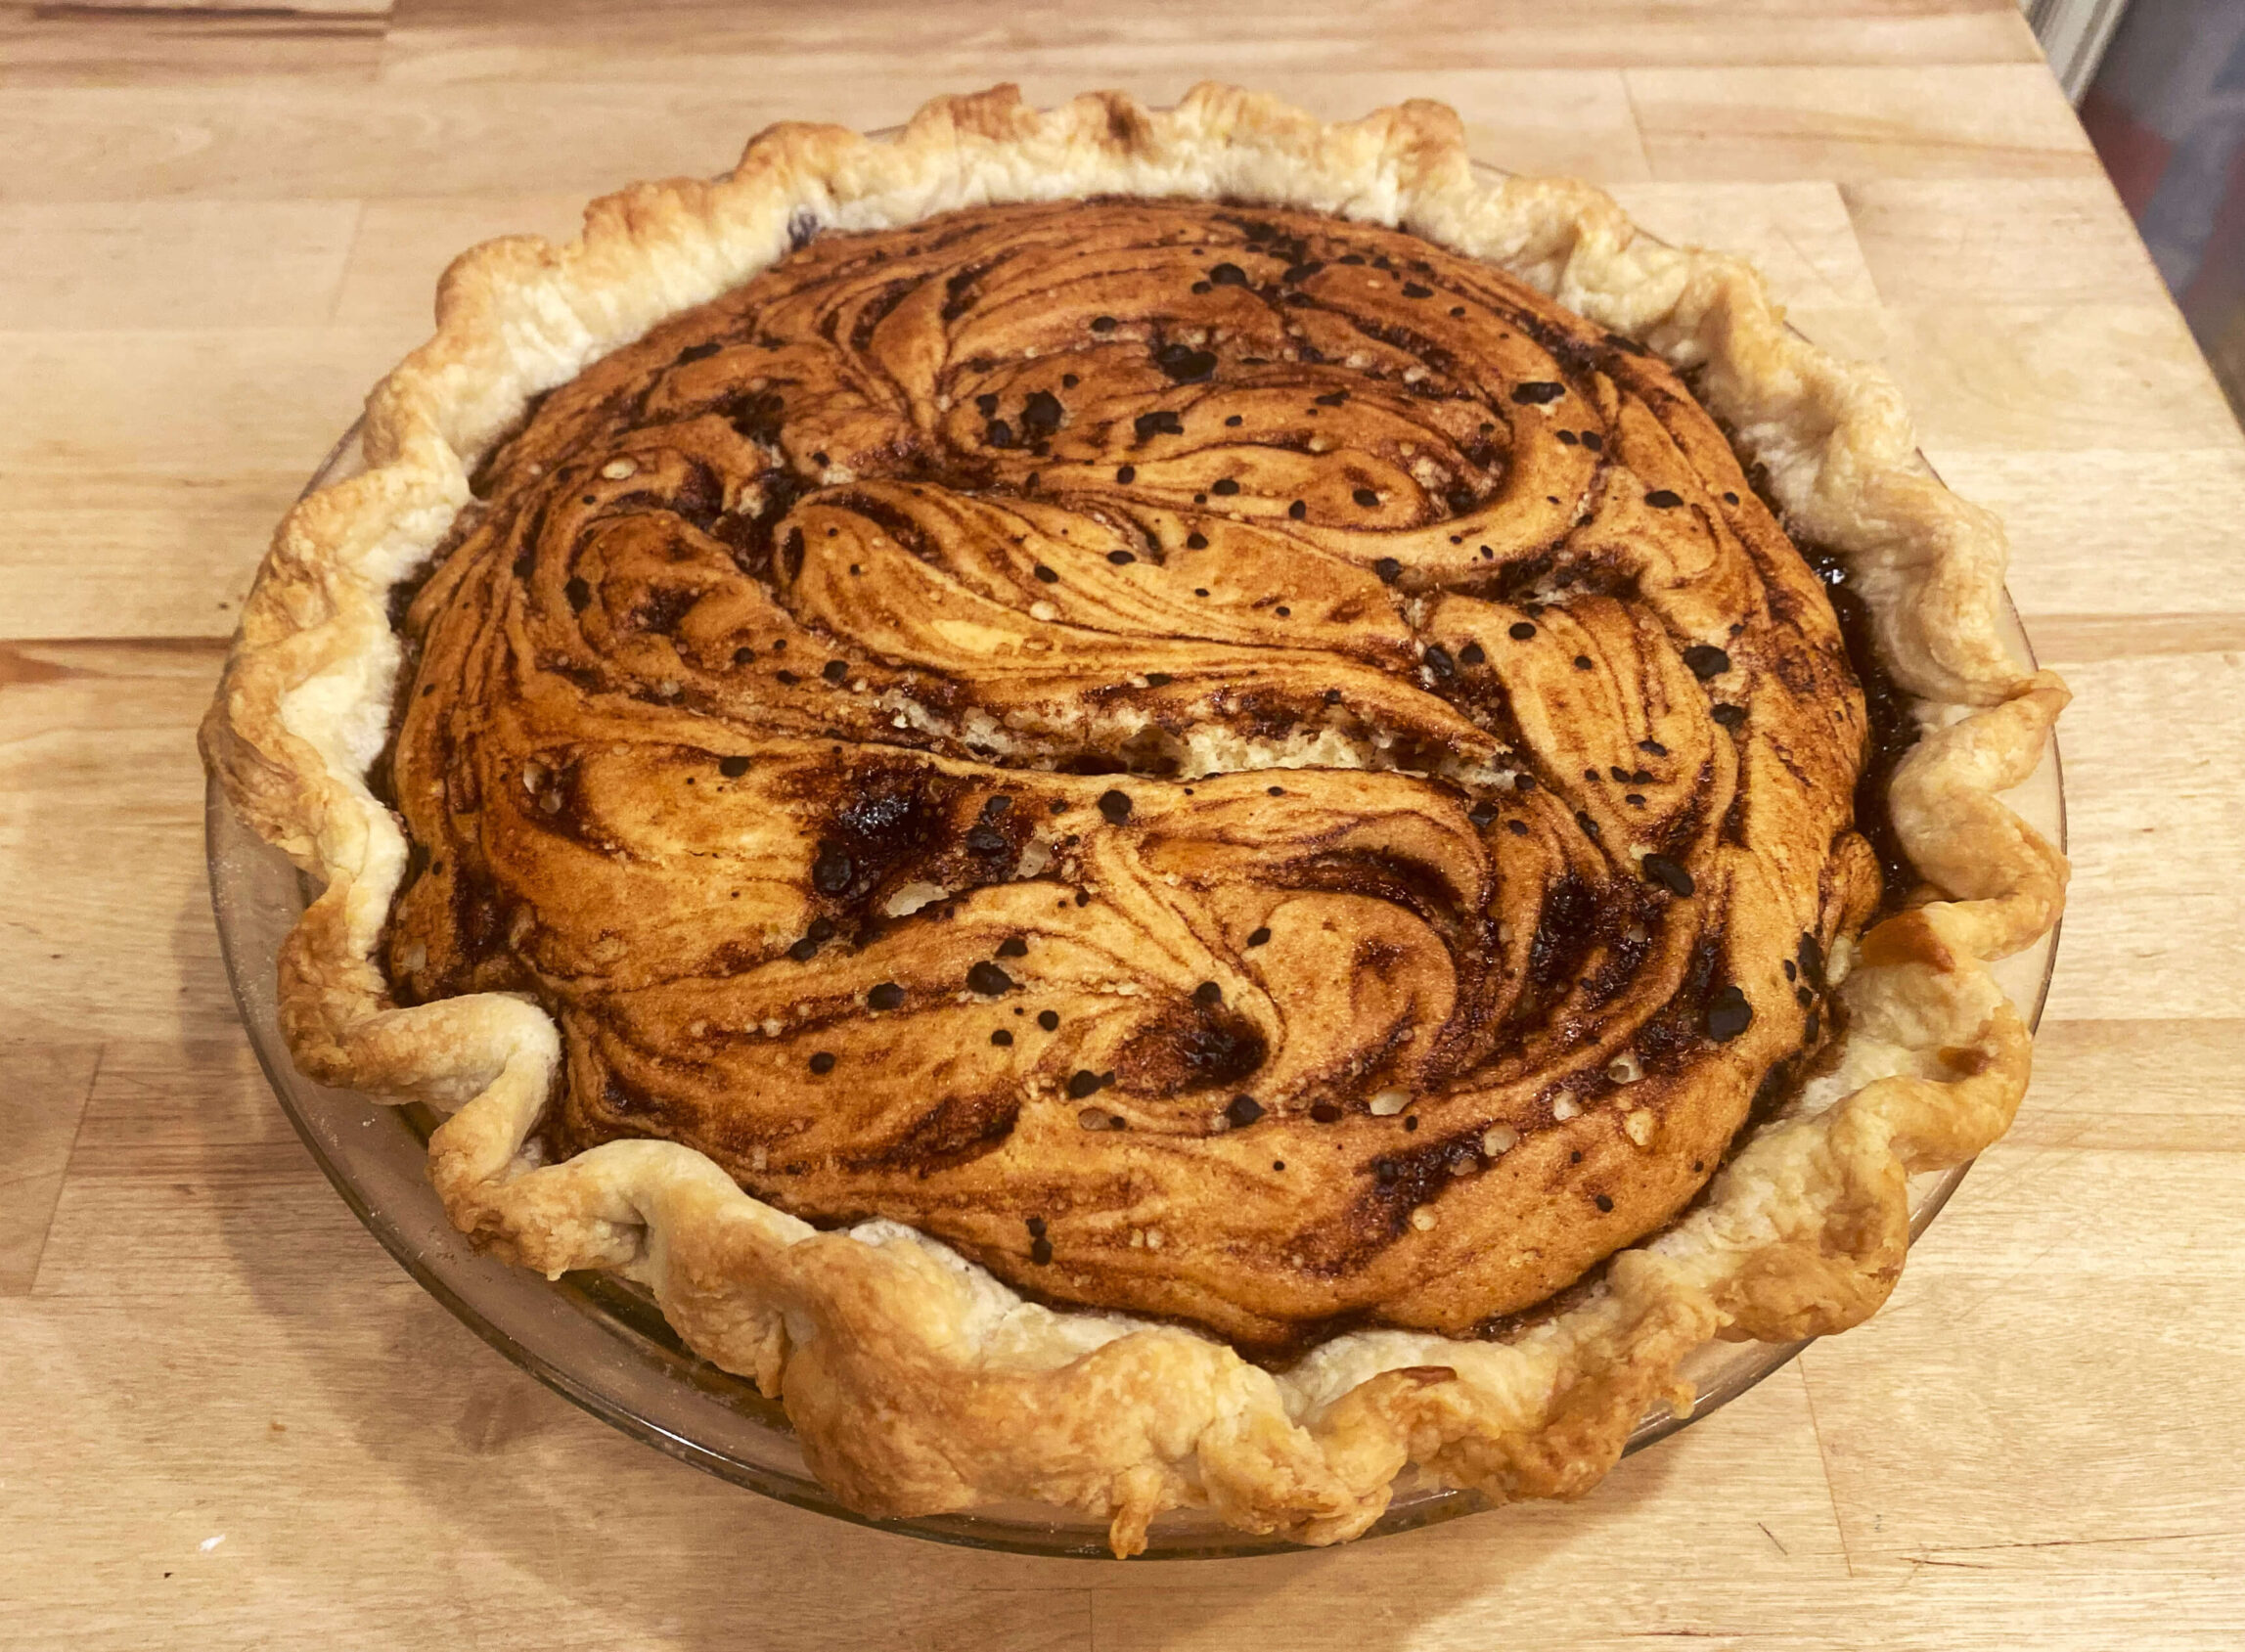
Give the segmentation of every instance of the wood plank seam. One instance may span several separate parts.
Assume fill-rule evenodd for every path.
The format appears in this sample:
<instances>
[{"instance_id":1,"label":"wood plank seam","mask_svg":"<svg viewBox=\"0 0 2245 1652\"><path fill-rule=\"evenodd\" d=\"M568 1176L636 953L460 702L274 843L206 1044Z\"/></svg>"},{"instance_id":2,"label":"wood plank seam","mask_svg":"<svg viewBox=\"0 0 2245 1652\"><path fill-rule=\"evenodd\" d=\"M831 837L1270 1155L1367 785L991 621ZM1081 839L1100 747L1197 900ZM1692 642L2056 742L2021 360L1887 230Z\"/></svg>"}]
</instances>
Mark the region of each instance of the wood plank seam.
<instances>
[{"instance_id":1,"label":"wood plank seam","mask_svg":"<svg viewBox=\"0 0 2245 1652\"><path fill-rule=\"evenodd\" d=\"M37 1254L33 1259L23 1295L37 1296L40 1273L46 1260L48 1241L52 1234L55 1216L61 1204L62 1189L69 1183L71 1165L76 1158L85 1124L100 1079L109 1045L105 1041L97 1046L94 1061L81 1098L69 1147L65 1155L63 1175L57 1184L56 1196L49 1208Z\"/></svg>"}]
</instances>

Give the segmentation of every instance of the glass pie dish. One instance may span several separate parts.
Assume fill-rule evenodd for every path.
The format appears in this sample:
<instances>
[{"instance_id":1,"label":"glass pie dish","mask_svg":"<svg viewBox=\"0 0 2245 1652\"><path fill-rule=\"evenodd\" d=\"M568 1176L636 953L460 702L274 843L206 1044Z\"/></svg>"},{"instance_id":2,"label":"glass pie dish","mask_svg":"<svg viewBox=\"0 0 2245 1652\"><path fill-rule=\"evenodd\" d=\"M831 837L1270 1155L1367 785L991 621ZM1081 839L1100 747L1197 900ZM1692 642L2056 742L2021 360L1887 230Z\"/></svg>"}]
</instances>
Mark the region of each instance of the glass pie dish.
<instances>
[{"instance_id":1,"label":"glass pie dish","mask_svg":"<svg viewBox=\"0 0 2245 1652\"><path fill-rule=\"evenodd\" d=\"M839 1517L943 1541L1053 1555L1100 1555L1109 1549L1105 1523L1038 1506L1003 1505L958 1514L871 1523L842 1507L809 1473L782 1406L684 1347L644 1290L603 1273L570 1274L555 1282L478 1253L452 1226L426 1175L426 1143L439 1117L425 1107L386 1107L362 1095L314 1085L300 1076L278 1031L275 960L308 894L290 861L255 838L212 787L207 816L209 865L216 916L230 975L246 1025L282 1106L345 1201L409 1272L494 1347L576 1404L672 1455L774 1497ZM1691 1355L1679 1373L1700 1396L1695 1415L1717 1408L1782 1364L1802 1344L1713 1344ZM1240 1556L1289 1547L1283 1539L1243 1534L1203 1513L1177 1510L1155 1521L1145 1551L1168 1557ZM1442 1521L1488 1506L1479 1494L1406 1484L1370 1534L1385 1535ZM2013 805L2044 834L2063 843L2063 805L2054 745L2036 774L2012 794ZM2054 933L1998 968L1998 981L2031 1019L2038 1017L2056 945ZM1914 1179L1910 1191L1913 1239L1928 1226L1963 1177L1960 1169ZM346 435L310 485L324 487L355 472L360 447L355 430ZM1684 1424L1664 1408L1639 1420L1627 1449L1641 1450ZM2032 658L2024 633L2006 605L2005 630L2022 663Z\"/></svg>"}]
</instances>

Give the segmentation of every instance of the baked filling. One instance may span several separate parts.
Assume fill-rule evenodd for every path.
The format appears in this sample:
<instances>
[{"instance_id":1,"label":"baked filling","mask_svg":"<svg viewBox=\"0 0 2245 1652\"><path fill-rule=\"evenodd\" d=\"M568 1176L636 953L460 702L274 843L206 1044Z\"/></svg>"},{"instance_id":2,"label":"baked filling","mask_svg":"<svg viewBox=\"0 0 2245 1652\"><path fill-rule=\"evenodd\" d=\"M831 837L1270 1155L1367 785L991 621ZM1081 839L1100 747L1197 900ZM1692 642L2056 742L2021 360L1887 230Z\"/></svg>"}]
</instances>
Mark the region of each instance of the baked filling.
<instances>
[{"instance_id":1,"label":"baked filling","mask_svg":"<svg viewBox=\"0 0 2245 1652\"><path fill-rule=\"evenodd\" d=\"M935 1236L1038 1298L1188 1319L1271 1358L1356 1323L1470 1334L1540 1303L1683 1209L1713 1172L1754 1102L1831 1035L1822 962L1876 908L1882 879L1855 811L1869 739L1864 701L1824 589L1673 371L1494 269L1413 237L1309 213L1193 201L1098 201L968 209L890 232L828 236L555 388L482 468L472 508L399 619L409 651L385 779L415 850L384 947L396 1001L526 991L557 1017L567 1056L541 1139L557 1158L617 1137L663 1137L705 1152L758 1199L826 1226L884 1216Z\"/></svg>"}]
</instances>

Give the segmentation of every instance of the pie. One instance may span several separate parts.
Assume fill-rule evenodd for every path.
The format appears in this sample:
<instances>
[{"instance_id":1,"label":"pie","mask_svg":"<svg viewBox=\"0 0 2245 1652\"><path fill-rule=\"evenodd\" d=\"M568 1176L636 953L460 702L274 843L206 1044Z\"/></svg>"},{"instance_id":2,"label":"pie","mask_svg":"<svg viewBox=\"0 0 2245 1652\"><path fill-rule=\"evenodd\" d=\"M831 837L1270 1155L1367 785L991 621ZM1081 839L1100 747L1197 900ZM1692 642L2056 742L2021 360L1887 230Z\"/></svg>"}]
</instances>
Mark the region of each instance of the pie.
<instances>
[{"instance_id":1,"label":"pie","mask_svg":"<svg viewBox=\"0 0 2245 1652\"><path fill-rule=\"evenodd\" d=\"M371 399L365 473L306 499L276 536L203 736L206 757L247 818L325 882L281 959L283 1029L314 1079L455 1109L431 1142L431 1177L461 1228L525 1267L615 1270L645 1283L693 1348L783 1399L813 1469L852 1508L897 1516L1028 1497L1106 1518L1117 1554L1178 1505L1315 1543L1361 1533L1405 1468L1504 1498L1580 1494L1603 1475L1648 1404L1688 1405L1677 1362L1709 1337L1791 1339L1856 1323L1892 1289L1908 1240L1905 1175L1972 1156L2006 1127L2028 1075L2028 1033L1985 967L2056 921L2065 863L1996 798L2037 765L2065 690L2011 663L1998 630L2001 530L1924 472L1891 387L1792 335L1744 265L1650 241L1586 186L1475 176L1451 111L1420 103L1330 127L1265 98L1208 85L1166 112L1106 93L1036 112L1008 88L931 103L893 140L782 125L721 182L642 186L592 205L579 243L494 242L448 272L436 334Z\"/></svg>"}]
</instances>

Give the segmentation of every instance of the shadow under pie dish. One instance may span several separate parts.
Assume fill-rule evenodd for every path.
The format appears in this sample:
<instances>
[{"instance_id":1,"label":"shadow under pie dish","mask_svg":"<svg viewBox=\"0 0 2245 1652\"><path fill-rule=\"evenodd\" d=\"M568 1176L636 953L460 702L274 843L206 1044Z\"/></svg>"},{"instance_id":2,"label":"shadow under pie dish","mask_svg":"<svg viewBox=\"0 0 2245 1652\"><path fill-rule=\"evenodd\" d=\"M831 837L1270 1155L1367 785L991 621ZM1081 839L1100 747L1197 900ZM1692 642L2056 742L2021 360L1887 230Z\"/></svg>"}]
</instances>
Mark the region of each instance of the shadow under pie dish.
<instances>
[{"instance_id":1,"label":"shadow under pie dish","mask_svg":"<svg viewBox=\"0 0 2245 1652\"><path fill-rule=\"evenodd\" d=\"M2027 1033L1984 967L2056 921L2064 862L1995 798L2035 767L2064 690L2012 665L1998 638L2000 530L1918 470L1891 389L1790 335L1743 265L1650 243L1586 187L1474 176L1450 112L1420 104L1330 128L1265 99L1205 87L1167 112L1102 94L1040 114L1004 92L933 103L894 141L776 127L722 183L646 186L595 205L580 244L493 243L447 275L437 334L369 403L367 474L308 498L276 538L204 737L236 806L326 884L282 955L281 1021L299 1065L324 1082L458 1108L431 1141L431 1176L461 1228L535 1269L612 1268L644 1282L692 1347L783 1399L818 1475L854 1508L911 1514L1028 1497L1099 1515L1127 1553L1162 1508L1203 1504L1239 1528L1329 1542L1376 1519L1403 1468L1504 1498L1587 1490L1699 1342L1837 1330L1884 1300L1907 1245L1906 1173L1967 1159L2004 1127L2026 1082Z\"/></svg>"}]
</instances>

